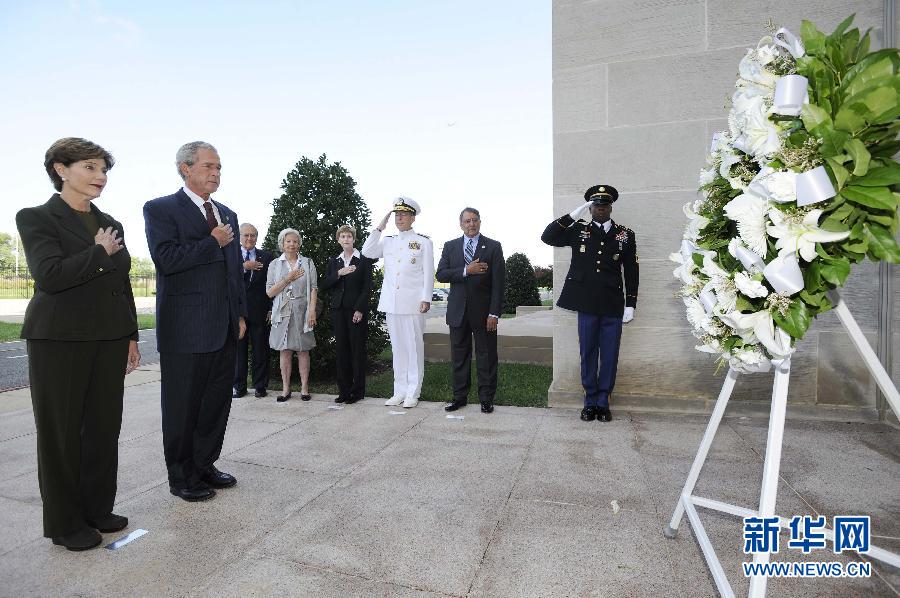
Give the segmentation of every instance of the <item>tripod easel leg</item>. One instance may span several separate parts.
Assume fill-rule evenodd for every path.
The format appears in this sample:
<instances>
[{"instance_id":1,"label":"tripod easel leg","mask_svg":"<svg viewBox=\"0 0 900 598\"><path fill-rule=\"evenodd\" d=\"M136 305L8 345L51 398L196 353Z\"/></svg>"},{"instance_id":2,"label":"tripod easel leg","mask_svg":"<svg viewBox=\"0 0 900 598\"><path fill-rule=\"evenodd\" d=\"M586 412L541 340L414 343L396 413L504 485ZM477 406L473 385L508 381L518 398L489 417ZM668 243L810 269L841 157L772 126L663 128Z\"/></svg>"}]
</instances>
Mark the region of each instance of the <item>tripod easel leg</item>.
<instances>
[{"instance_id":1,"label":"tripod easel leg","mask_svg":"<svg viewBox=\"0 0 900 598\"><path fill-rule=\"evenodd\" d=\"M713 411L684 486L669 524L664 531L664 535L668 538L676 537L684 512L684 497L691 495L719 426L736 382L738 373L730 368Z\"/></svg>"}]
</instances>

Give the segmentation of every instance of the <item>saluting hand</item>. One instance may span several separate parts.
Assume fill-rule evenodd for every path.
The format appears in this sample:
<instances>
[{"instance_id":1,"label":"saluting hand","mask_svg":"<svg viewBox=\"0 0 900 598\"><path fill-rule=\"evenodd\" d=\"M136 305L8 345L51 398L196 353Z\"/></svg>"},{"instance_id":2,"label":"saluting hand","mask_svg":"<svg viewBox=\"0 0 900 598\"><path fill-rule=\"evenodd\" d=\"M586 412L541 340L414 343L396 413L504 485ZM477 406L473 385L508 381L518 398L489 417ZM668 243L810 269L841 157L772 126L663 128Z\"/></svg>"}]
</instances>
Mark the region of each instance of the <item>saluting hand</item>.
<instances>
[{"instance_id":1,"label":"saluting hand","mask_svg":"<svg viewBox=\"0 0 900 598\"><path fill-rule=\"evenodd\" d=\"M384 217L377 228L381 231L384 231L387 225L387 223L392 213L393 212L388 212Z\"/></svg>"}]
</instances>

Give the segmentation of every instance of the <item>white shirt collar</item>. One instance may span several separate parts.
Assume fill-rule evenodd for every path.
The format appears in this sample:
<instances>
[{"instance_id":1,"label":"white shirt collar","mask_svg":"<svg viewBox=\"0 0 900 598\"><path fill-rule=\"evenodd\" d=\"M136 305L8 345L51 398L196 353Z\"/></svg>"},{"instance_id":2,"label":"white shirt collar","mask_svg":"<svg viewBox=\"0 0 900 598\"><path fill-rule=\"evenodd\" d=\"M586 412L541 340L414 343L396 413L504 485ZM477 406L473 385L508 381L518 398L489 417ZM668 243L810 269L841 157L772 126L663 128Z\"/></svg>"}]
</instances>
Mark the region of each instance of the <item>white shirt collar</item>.
<instances>
[{"instance_id":1,"label":"white shirt collar","mask_svg":"<svg viewBox=\"0 0 900 598\"><path fill-rule=\"evenodd\" d=\"M205 200L191 190L185 185L182 189L189 198L202 210L203 209L203 204Z\"/></svg>"},{"instance_id":2,"label":"white shirt collar","mask_svg":"<svg viewBox=\"0 0 900 598\"><path fill-rule=\"evenodd\" d=\"M355 257L360 258L360 253L358 249L354 248L352 255L352 257ZM335 257L339 258L343 258L344 254L343 250Z\"/></svg>"},{"instance_id":3,"label":"white shirt collar","mask_svg":"<svg viewBox=\"0 0 900 598\"><path fill-rule=\"evenodd\" d=\"M468 236L464 234L463 237L464 241L464 245L468 243L470 239L474 240L475 244L477 245L480 239L480 232L473 237L468 237Z\"/></svg>"},{"instance_id":4,"label":"white shirt collar","mask_svg":"<svg viewBox=\"0 0 900 598\"><path fill-rule=\"evenodd\" d=\"M594 220L594 224L598 226L603 228L607 234L610 230L612 225L612 221L611 219L601 224L595 221Z\"/></svg>"},{"instance_id":5,"label":"white shirt collar","mask_svg":"<svg viewBox=\"0 0 900 598\"><path fill-rule=\"evenodd\" d=\"M287 261L286 253L283 252L277 259L276 257L276 261L280 260L281 261ZM302 258L303 257L302 255L298 253L297 255L298 257L297 258L298 260Z\"/></svg>"}]
</instances>

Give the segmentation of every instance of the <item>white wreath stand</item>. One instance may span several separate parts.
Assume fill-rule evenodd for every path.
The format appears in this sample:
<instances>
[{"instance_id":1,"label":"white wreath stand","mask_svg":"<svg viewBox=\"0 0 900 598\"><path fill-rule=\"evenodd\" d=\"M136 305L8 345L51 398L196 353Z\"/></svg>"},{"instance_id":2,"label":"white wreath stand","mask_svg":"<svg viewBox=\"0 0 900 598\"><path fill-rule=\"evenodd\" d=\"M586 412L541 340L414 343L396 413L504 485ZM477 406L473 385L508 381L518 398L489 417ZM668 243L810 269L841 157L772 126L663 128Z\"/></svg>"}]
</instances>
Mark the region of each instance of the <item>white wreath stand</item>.
<instances>
[{"instance_id":1,"label":"white wreath stand","mask_svg":"<svg viewBox=\"0 0 900 598\"><path fill-rule=\"evenodd\" d=\"M776 365L773 388L766 450L758 511L694 495L694 488L738 377L738 373L733 368L729 370L670 522L664 533L667 538L675 538L683 516L686 513L720 594L727 598L731 598L735 595L700 519L696 507L702 507L740 517L774 517L775 511L790 371L790 357ZM894 413L900 416L900 394L869 344L846 305L835 290L829 293L836 313ZM900 555L870 545L869 557L900 567ZM762 598L766 595L767 576L755 576L750 577L749 598ZM756 553L753 559L754 563L768 563L770 553ZM827 529L824 534L829 542L834 540L833 530ZM782 517L780 527L788 527L788 523Z\"/></svg>"}]
</instances>

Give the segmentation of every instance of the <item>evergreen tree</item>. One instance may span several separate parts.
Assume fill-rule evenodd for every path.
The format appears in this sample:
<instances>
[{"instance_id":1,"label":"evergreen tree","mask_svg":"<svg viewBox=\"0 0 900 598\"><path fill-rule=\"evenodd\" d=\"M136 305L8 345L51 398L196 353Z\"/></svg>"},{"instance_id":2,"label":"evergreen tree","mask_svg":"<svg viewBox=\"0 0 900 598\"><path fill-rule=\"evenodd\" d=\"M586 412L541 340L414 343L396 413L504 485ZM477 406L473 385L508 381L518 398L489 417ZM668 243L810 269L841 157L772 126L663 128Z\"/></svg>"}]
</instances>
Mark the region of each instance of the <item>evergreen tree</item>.
<instances>
[{"instance_id":1,"label":"evergreen tree","mask_svg":"<svg viewBox=\"0 0 900 598\"><path fill-rule=\"evenodd\" d=\"M514 253L506 259L506 289L504 313L515 313L516 307L520 305L540 305L537 283L534 269L526 255L522 253Z\"/></svg>"},{"instance_id":2,"label":"evergreen tree","mask_svg":"<svg viewBox=\"0 0 900 598\"><path fill-rule=\"evenodd\" d=\"M371 222L369 209L356 191L356 182L339 162L329 163L323 153L315 162L303 156L282 182L283 195L273 200L273 213L263 247L278 254L277 237L280 231L286 228L295 228L302 236L300 254L311 259L317 270L319 282L324 278L328 260L342 251L335 238L337 228L345 223L355 227L357 232L357 249L366 240ZM329 311L330 297L328 292L319 290L320 309L315 328L316 346L311 352L311 379L321 379L333 376L335 367L335 350L333 328ZM387 346L387 336L384 330L384 314L376 311L383 275L376 268L373 278L373 289L368 317L368 334L367 351L370 361ZM277 356L275 356L271 376L276 379L280 376Z\"/></svg>"}]
</instances>

